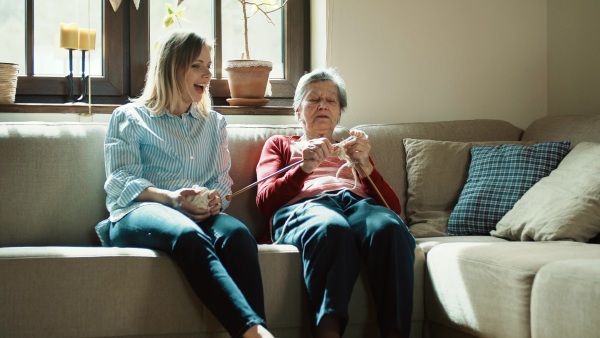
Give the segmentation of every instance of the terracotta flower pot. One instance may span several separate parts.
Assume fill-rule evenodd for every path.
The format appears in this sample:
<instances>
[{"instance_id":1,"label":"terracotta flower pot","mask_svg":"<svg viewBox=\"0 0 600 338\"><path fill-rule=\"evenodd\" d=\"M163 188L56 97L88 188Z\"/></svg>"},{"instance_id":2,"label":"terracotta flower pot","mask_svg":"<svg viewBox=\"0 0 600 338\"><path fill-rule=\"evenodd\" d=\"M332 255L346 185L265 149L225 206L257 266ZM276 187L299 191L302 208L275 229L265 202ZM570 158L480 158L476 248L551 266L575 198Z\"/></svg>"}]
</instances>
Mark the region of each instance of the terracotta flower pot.
<instances>
[{"instance_id":1,"label":"terracotta flower pot","mask_svg":"<svg viewBox=\"0 0 600 338\"><path fill-rule=\"evenodd\" d=\"M225 70L228 72L228 79L229 87L232 99L248 99L247 102L252 103L261 103L266 104L264 99L270 71L272 70L272 62L268 61L254 60L231 60L226 62ZM248 104L252 106L257 104ZM242 102L241 100L236 100Z\"/></svg>"}]
</instances>

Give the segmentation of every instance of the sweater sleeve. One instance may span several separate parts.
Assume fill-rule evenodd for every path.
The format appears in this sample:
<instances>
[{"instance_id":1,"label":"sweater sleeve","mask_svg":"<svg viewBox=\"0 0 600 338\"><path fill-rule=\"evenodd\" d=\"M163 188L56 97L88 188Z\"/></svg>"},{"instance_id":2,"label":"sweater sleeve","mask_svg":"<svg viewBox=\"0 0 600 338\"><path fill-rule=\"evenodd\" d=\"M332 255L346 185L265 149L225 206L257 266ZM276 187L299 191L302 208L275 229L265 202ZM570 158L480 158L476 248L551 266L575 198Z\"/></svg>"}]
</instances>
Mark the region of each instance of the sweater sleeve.
<instances>
[{"instance_id":1,"label":"sweater sleeve","mask_svg":"<svg viewBox=\"0 0 600 338\"><path fill-rule=\"evenodd\" d=\"M391 210L400 216L401 210L401 206L398 197L389 184L377 169L370 158L371 163L373 166L373 170L369 178L363 177L359 175L359 178L364 190L369 196L373 198L381 205L387 204ZM381 197L377 191L377 190L381 193ZM370 181L375 185L374 187Z\"/></svg>"},{"instance_id":2,"label":"sweater sleeve","mask_svg":"<svg viewBox=\"0 0 600 338\"><path fill-rule=\"evenodd\" d=\"M259 184L256 199L257 206L262 214L269 220L275 212L293 198L298 195L302 188L306 179L309 175L302 170L300 166L296 166L282 174L273 176ZM276 135L268 139L263 147L256 171L258 181L289 165L291 154L289 138L284 136Z\"/></svg>"}]
</instances>

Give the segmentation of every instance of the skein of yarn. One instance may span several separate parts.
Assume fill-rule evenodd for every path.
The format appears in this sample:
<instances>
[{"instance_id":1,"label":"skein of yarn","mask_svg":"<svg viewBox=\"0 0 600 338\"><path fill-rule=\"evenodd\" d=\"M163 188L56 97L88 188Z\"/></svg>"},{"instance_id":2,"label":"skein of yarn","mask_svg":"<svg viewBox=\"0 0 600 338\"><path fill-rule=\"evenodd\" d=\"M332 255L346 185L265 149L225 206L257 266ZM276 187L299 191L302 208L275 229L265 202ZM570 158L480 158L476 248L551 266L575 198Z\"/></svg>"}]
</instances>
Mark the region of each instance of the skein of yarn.
<instances>
[{"instance_id":1,"label":"skein of yarn","mask_svg":"<svg viewBox=\"0 0 600 338\"><path fill-rule=\"evenodd\" d=\"M192 204L198 208L203 209L208 209L208 203L209 201L208 196L210 192L208 188L199 186L195 184L192 188L200 191L200 193L196 195L192 195L186 196L186 199Z\"/></svg>"}]
</instances>

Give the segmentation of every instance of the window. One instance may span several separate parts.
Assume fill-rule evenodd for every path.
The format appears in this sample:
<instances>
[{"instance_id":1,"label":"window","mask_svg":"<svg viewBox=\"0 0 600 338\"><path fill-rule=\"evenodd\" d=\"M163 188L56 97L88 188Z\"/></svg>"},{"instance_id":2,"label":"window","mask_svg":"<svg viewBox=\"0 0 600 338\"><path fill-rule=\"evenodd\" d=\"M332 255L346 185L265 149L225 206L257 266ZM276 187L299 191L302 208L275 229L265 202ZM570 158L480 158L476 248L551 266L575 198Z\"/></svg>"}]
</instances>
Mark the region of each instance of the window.
<instances>
[{"instance_id":1,"label":"window","mask_svg":"<svg viewBox=\"0 0 600 338\"><path fill-rule=\"evenodd\" d=\"M91 54L91 78L92 104L121 104L140 94L144 84L149 53L162 29L162 20L166 14L165 1L176 7L177 1L142 0L137 10L133 1L123 0L118 10L114 11L108 0L101 1L43 0L0 1L0 42L11 47L0 52L0 62L20 63L20 74L17 87L17 102L56 103L68 102L67 95L68 51L59 47L59 27L61 22L78 22L81 27L97 28L96 48ZM308 0L288 0L285 10L278 11L271 16L275 28L281 31L279 44L269 48L275 51L274 69L271 73L272 99L269 105L290 105L295 85L302 74L309 68L308 45ZM240 23L234 21L237 15L242 20L241 5L235 0L185 0L181 5L186 8L183 17L193 16L194 20L183 23L182 28L189 27L205 35L211 34L215 41L215 67L210 89L215 105L227 105L225 99L230 96L226 76L222 68L225 60L238 53L235 29L239 30ZM79 94L81 69L81 51L74 50L73 55L74 83L74 94ZM255 26L260 30L265 23L258 15L250 20L263 22ZM201 13L206 13L206 19L197 19ZM259 45L255 50L260 51L268 48Z\"/></svg>"}]
</instances>

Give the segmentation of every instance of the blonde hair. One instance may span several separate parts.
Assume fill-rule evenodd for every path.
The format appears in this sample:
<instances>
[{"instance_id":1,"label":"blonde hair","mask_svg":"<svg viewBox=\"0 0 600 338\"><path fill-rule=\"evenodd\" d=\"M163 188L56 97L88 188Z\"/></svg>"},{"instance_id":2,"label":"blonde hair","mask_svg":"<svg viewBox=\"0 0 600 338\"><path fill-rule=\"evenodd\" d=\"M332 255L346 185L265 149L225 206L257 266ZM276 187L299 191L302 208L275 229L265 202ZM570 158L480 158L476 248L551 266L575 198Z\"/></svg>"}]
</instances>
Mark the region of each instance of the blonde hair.
<instances>
[{"instance_id":1,"label":"blonde hair","mask_svg":"<svg viewBox=\"0 0 600 338\"><path fill-rule=\"evenodd\" d=\"M193 62L200 54L203 46L205 45L212 51L213 45L205 39L192 31L182 31L178 30L165 37L160 41L151 58L148 70L146 76L146 81L144 89L140 97L131 101L142 103L148 107L153 114L158 114L165 110L174 111L182 104L182 90L189 91L187 86L182 85L181 72L185 74L187 70ZM197 104L202 115L206 116L212 108L211 99L208 89L206 90Z\"/></svg>"}]
</instances>

